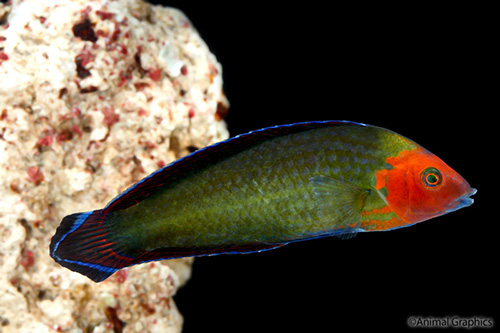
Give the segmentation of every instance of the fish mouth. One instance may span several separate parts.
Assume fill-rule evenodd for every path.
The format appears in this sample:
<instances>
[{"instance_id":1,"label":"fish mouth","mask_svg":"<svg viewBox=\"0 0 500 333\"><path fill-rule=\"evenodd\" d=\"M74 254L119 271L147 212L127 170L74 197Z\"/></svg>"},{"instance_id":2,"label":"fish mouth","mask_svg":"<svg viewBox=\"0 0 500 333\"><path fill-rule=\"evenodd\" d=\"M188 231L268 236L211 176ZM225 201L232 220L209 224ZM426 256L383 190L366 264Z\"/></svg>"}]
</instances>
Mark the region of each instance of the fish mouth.
<instances>
[{"instance_id":1,"label":"fish mouth","mask_svg":"<svg viewBox=\"0 0 500 333\"><path fill-rule=\"evenodd\" d=\"M445 211L447 212L447 213L455 211L462 208L467 207L473 204L474 200L471 196L477 193L477 189L471 188L469 192L455 200L451 206L452 207Z\"/></svg>"}]
</instances>

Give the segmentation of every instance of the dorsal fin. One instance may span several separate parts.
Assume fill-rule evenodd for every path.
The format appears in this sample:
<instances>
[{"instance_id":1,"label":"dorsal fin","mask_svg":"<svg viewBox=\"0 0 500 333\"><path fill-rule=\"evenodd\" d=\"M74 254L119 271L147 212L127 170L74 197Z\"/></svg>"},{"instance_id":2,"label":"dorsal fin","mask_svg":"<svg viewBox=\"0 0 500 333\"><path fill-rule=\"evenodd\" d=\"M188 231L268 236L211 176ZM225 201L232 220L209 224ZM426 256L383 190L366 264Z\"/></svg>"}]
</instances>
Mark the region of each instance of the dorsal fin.
<instances>
[{"instance_id":1,"label":"dorsal fin","mask_svg":"<svg viewBox=\"0 0 500 333\"><path fill-rule=\"evenodd\" d=\"M140 181L133 185L109 202L103 210L104 214L130 207L145 199L159 190L193 173L209 166L223 159L228 158L240 152L266 141L283 136L320 128L327 127L351 125L362 126L368 126L363 124L347 121L315 121L270 127L254 131L234 137L196 151L154 172Z\"/></svg>"}]
</instances>

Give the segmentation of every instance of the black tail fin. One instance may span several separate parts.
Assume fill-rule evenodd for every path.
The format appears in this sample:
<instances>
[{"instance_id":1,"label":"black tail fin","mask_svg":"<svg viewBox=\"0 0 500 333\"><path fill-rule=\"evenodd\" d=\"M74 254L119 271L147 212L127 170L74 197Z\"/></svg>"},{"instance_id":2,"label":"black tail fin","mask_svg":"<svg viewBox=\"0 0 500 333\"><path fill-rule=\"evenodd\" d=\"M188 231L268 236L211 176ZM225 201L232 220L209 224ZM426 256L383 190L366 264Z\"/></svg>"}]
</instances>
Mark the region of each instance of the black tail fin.
<instances>
[{"instance_id":1,"label":"black tail fin","mask_svg":"<svg viewBox=\"0 0 500 333\"><path fill-rule=\"evenodd\" d=\"M110 223L106 221L106 216L101 209L90 212L80 213L65 216L62 221L51 241L50 248L50 255L59 264L71 270L81 273L96 282L100 282L106 279L119 269L128 266L133 263L133 258L125 256L116 252L119 248L119 244L109 240L110 227Z\"/></svg>"}]
</instances>

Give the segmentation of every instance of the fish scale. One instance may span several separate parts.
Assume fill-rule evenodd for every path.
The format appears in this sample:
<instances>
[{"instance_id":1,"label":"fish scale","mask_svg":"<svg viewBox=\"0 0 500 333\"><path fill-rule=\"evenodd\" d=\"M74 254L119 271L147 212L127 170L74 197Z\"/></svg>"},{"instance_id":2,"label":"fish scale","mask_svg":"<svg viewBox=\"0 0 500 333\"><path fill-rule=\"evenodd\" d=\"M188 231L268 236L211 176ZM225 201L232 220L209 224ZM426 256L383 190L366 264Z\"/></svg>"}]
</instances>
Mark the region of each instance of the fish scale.
<instances>
[{"instance_id":1,"label":"fish scale","mask_svg":"<svg viewBox=\"0 0 500 333\"><path fill-rule=\"evenodd\" d=\"M51 241L51 256L61 265L85 275L99 283L120 268L153 260L227 253L245 253L272 249L291 242L332 235L345 236L358 232L388 230L407 226L470 205L473 201L468 197L475 192L460 176L435 156L410 140L386 129L344 121L325 121L276 126L248 133L199 150L151 174L119 195L101 210L69 215L64 218Z\"/></svg>"},{"instance_id":2,"label":"fish scale","mask_svg":"<svg viewBox=\"0 0 500 333\"><path fill-rule=\"evenodd\" d=\"M178 232L181 236L169 238L169 247L182 247L195 241L201 246L227 246L226 242L246 243L250 238L267 244L293 240L298 237L305 237L338 227L337 221L323 223L317 214L318 208L312 197L312 188L308 181L314 175L323 174L330 176L335 175L341 180L360 182L365 176L350 171L354 154L349 150L354 144L361 145L357 137L346 137L345 133L337 133L323 129L312 133L302 133L293 137L280 137L262 144L247 152L238 154L213 166L183 182L166 194L159 193L155 196L162 202L170 202L175 198L190 198L188 207L182 200L169 205L166 210L156 211L157 204L155 198L149 199L151 221L146 224L159 224L154 233L166 233L173 226L180 231L184 225L186 230L191 230L190 225L197 224L196 233ZM136 221L145 208L138 205L127 210L120 225L124 233L128 233L128 224L133 228L137 226ZM142 242L135 240L139 247L149 246L153 248L159 246L145 234ZM337 173L330 171L331 167L328 162L328 155L335 155L339 169ZM333 147L318 155L318 146ZM214 178L221 187L218 191L213 191ZM262 195L260 188L267 188L266 195ZM337 138L348 138L347 142L339 142ZM262 204L264 197L268 202ZM255 181L248 182L249 177Z\"/></svg>"}]
</instances>

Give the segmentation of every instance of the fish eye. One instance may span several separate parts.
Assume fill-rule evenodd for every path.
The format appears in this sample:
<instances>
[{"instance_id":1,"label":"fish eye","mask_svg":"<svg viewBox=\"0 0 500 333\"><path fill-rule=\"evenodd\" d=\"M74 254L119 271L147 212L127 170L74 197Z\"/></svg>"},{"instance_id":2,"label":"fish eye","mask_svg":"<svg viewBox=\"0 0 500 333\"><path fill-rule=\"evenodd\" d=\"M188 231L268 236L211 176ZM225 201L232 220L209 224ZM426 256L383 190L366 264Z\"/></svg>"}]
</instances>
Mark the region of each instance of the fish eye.
<instances>
[{"instance_id":1,"label":"fish eye","mask_svg":"<svg viewBox=\"0 0 500 333\"><path fill-rule=\"evenodd\" d=\"M433 188L441 184L442 178L441 173L436 168L428 167L422 173L422 181L424 185L428 187Z\"/></svg>"}]
</instances>

